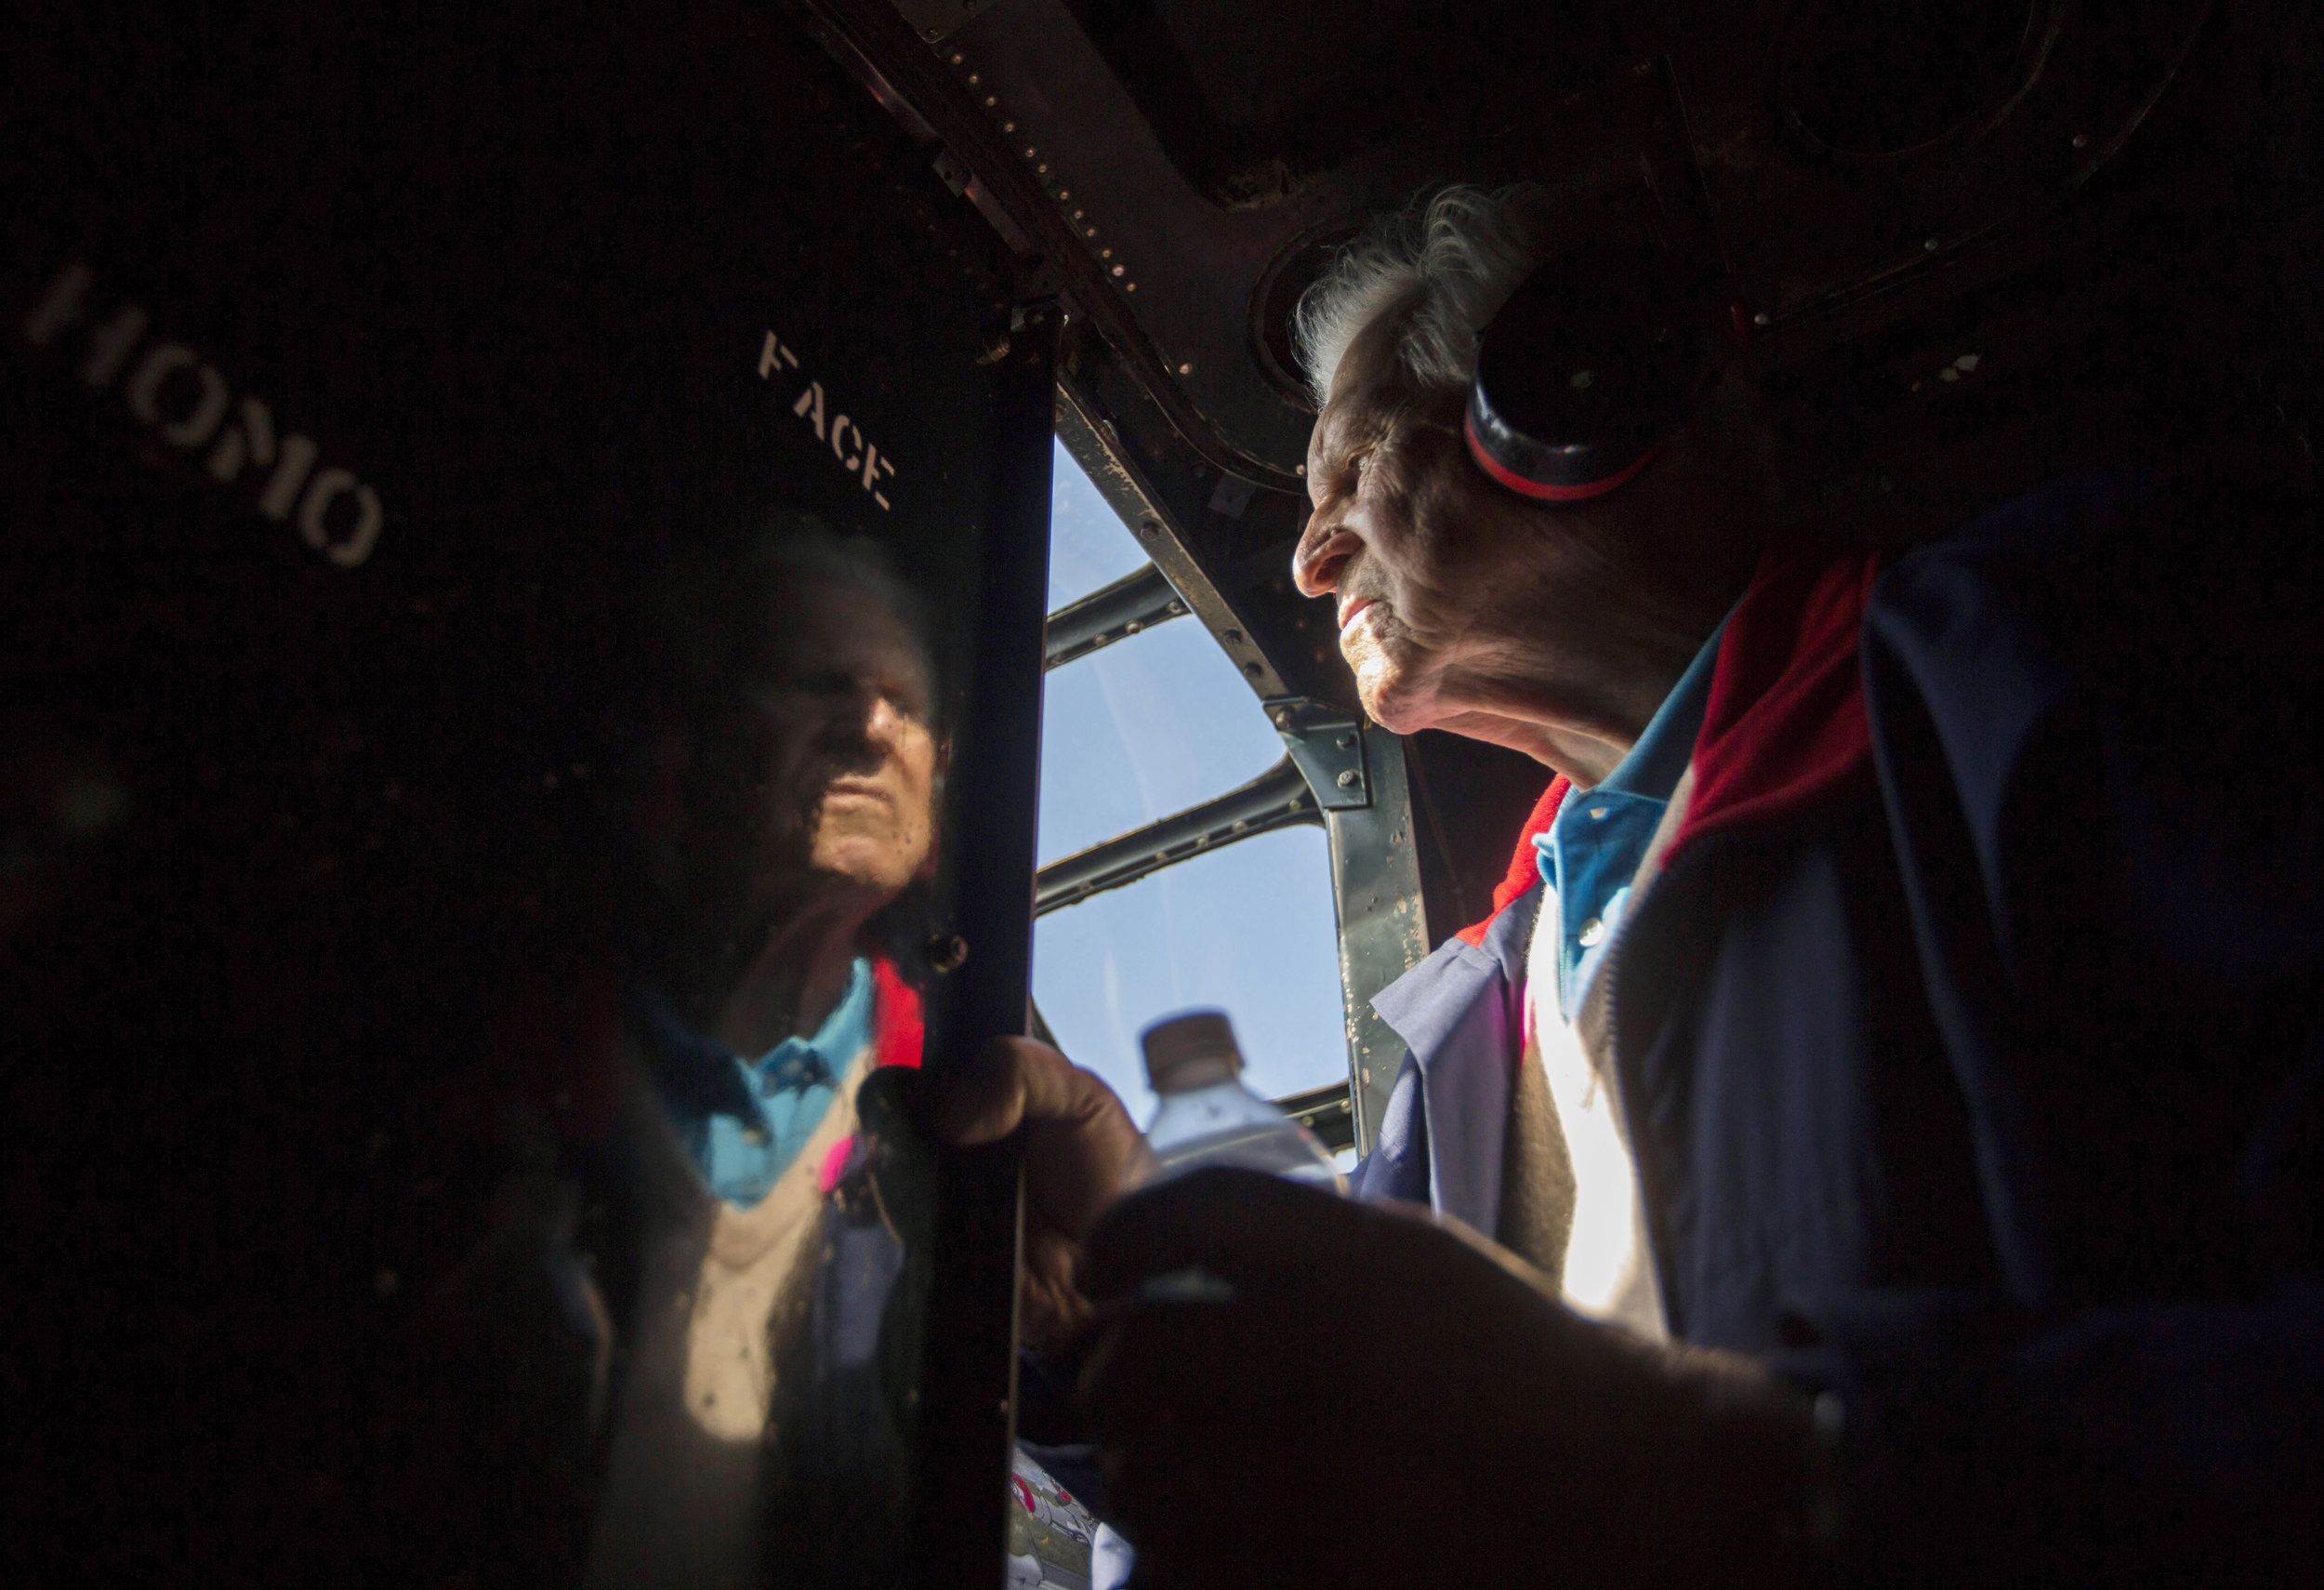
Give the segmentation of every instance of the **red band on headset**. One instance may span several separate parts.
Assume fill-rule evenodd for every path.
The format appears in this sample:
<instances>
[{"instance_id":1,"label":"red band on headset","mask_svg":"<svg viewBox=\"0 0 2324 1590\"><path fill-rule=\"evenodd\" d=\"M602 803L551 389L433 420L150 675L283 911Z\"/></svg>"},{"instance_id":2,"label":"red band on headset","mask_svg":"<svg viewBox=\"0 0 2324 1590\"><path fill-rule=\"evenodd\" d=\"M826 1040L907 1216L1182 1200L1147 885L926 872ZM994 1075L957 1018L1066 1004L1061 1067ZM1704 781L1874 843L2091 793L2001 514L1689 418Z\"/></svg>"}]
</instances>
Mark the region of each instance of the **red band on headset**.
<instances>
[{"instance_id":1,"label":"red band on headset","mask_svg":"<svg viewBox=\"0 0 2324 1590\"><path fill-rule=\"evenodd\" d=\"M1657 457L1663 443L1658 440L1633 463L1605 479L1577 486L1559 486L1534 482L1512 471L1490 457L1477 434L1472 418L1464 417L1464 433L1472 457L1486 472L1499 484L1527 497L1544 501L1567 502L1589 499L1611 492L1633 478Z\"/></svg>"}]
</instances>

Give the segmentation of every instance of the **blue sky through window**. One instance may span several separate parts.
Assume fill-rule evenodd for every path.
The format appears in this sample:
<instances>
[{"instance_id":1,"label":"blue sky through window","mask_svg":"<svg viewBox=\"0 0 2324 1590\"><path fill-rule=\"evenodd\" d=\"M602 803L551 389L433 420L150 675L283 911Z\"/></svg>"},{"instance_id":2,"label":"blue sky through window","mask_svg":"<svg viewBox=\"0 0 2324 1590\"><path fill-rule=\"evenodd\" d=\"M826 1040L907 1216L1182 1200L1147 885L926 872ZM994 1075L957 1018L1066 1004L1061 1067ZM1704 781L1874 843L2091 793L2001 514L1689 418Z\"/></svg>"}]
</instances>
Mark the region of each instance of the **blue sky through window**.
<instances>
[{"instance_id":1,"label":"blue sky through window","mask_svg":"<svg viewBox=\"0 0 2324 1590\"><path fill-rule=\"evenodd\" d=\"M1238 1028L1254 1090L1274 1097L1345 1080L1346 1061L1327 855L1321 829L1303 827L1243 841L1040 919L1035 937L1034 998L1066 1053L1108 1080L1142 1125L1154 1109L1137 1044L1137 1032L1155 1019L1193 1007L1222 1008ZM1248 684L1197 621L1184 616L1050 673L1044 709L1039 855L1044 863L1174 813L1258 775L1282 756L1282 745ZM1061 445L1054 456L1050 605L1052 611L1143 565L1147 555Z\"/></svg>"}]
</instances>

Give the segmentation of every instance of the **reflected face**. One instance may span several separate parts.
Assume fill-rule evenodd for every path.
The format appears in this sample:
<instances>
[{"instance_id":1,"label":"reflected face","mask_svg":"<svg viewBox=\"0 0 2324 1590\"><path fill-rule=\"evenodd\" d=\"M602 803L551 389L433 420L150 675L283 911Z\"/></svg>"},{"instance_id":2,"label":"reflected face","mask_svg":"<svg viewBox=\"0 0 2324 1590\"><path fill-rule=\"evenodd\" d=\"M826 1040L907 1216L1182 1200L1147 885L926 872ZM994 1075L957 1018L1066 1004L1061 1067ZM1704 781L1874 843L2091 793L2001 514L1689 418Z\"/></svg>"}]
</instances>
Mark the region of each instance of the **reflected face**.
<instances>
[{"instance_id":1,"label":"reflected face","mask_svg":"<svg viewBox=\"0 0 2324 1590\"><path fill-rule=\"evenodd\" d=\"M931 729L932 684L923 653L903 622L870 593L825 581L799 591L785 616L786 629L771 676L754 696L765 735L767 815L777 835L790 834L811 869L891 898L933 869L934 796L941 750Z\"/></svg>"}]
</instances>

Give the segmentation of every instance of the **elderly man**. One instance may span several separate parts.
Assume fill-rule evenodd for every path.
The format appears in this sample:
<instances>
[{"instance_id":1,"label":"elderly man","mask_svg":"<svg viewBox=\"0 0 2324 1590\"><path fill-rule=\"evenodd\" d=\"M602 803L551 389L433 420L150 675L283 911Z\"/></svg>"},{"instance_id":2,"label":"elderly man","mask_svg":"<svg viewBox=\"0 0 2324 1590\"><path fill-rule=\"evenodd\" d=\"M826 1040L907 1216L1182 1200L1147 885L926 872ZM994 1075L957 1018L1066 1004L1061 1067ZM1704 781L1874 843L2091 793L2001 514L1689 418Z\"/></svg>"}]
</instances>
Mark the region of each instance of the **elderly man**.
<instances>
[{"instance_id":1,"label":"elderly man","mask_svg":"<svg viewBox=\"0 0 2324 1590\"><path fill-rule=\"evenodd\" d=\"M909 1217L913 1169L882 1151L864 1082L881 1067L919 1065L921 1004L896 964L917 961L920 935L882 931L933 875L944 748L918 601L869 540L843 540L810 523L701 569L669 594L667 642L677 676L649 797L656 912L633 1006L618 1180L636 1228L606 1246L636 1278L612 1313L629 1333L587 1582L622 1586L758 1581L778 1557L799 1583L818 1582L900 1539L902 1441L869 1354L904 1262L891 1221Z\"/></svg>"},{"instance_id":2,"label":"elderly man","mask_svg":"<svg viewBox=\"0 0 2324 1590\"><path fill-rule=\"evenodd\" d=\"M1157 1585L2316 1580L2324 1363L2317 798L2281 761L2305 740L2317 666L2304 574L2280 564L2298 523L2185 487L2086 479L2046 487L1894 563L1822 543L1770 502L1734 386L1714 386L1632 479L1588 500L1543 503L1491 479L1461 421L1481 330L1553 247L1538 194L1453 191L1374 230L1308 298L1301 322L1322 403L1306 471L1315 510L1294 556L1301 590L1331 600L1367 709L1395 731L1437 727L1522 749L1555 772L1490 921L1459 936L1375 1002L1412 1048L1353 1204L1227 1172L1195 1176L1104 1208L1132 1156L1128 1122L1093 1080L1029 1043L1001 1049L952 1120L971 1138L1026 1121L1036 1219L1027 1309L1054 1330L1102 1319L1083 1380L1124 1522ZM1227 1287L1150 1286L1195 1266Z\"/></svg>"},{"instance_id":3,"label":"elderly man","mask_svg":"<svg viewBox=\"0 0 2324 1590\"><path fill-rule=\"evenodd\" d=\"M663 902L647 954L655 970L640 1012L650 1071L683 1144L713 1193L740 1212L757 1207L786 1175L811 1191L821 1166L801 1164L810 1146L827 1156L845 1133L854 1080L878 1058L918 1064L918 1000L879 943L882 921L933 874L942 744L934 723L935 681L915 617L918 603L868 540L842 540L809 523L774 539L680 597L671 645L690 659L689 709L664 738L658 867Z\"/></svg>"}]
</instances>

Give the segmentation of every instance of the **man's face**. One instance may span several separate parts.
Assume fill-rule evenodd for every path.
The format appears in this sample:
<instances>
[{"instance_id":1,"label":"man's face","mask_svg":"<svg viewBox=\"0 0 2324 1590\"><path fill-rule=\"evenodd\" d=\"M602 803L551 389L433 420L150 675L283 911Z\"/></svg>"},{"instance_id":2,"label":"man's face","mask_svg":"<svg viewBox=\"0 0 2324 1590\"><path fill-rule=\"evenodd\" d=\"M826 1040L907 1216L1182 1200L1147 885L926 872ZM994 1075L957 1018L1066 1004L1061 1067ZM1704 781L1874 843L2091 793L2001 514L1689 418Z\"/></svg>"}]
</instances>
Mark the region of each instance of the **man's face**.
<instances>
[{"instance_id":1,"label":"man's face","mask_svg":"<svg viewBox=\"0 0 2324 1590\"><path fill-rule=\"evenodd\" d=\"M930 727L932 685L921 653L902 622L870 593L828 581L795 593L772 675L757 695L767 773L763 788L779 847L825 877L844 879L889 899L933 867L933 795L941 750Z\"/></svg>"},{"instance_id":2,"label":"man's face","mask_svg":"<svg viewBox=\"0 0 2324 1590\"><path fill-rule=\"evenodd\" d=\"M1293 559L1294 580L1306 596L1335 595L1341 651L1353 670L1363 704L1373 720L1400 734L1435 726L1498 739L1489 723L1514 678L1539 680L1545 661L1538 645L1544 617L1576 603L1591 581L1588 547L1544 513L1496 487L1465 456L1461 394L1416 394L1393 356L1400 310L1374 320L1347 348L1311 437L1306 476L1314 510Z\"/></svg>"},{"instance_id":3,"label":"man's face","mask_svg":"<svg viewBox=\"0 0 2324 1590\"><path fill-rule=\"evenodd\" d=\"M1402 311L1390 310L1350 344L1311 438L1307 476L1314 510L1293 557L1294 580L1307 596L1335 596L1341 647L1369 716L1397 734L1433 727L1513 749L1588 786L1610 773L1749 578L1762 512L1741 487L1673 462L1688 450L1674 444L1633 481L1598 499L1552 507L1532 503L1494 484L1469 457L1461 427L1466 392L1418 392L1393 358Z\"/></svg>"}]
</instances>

